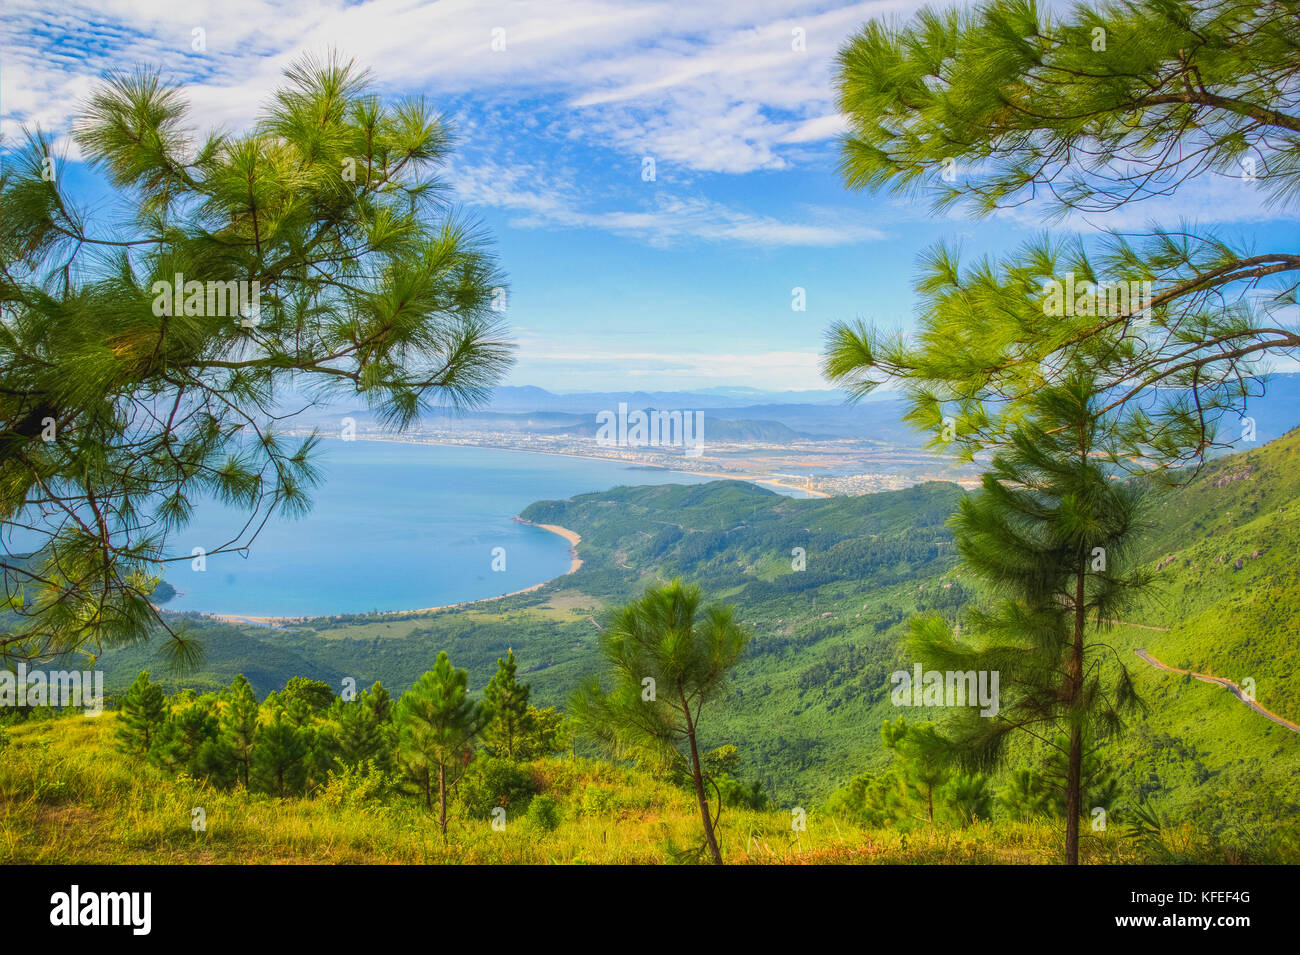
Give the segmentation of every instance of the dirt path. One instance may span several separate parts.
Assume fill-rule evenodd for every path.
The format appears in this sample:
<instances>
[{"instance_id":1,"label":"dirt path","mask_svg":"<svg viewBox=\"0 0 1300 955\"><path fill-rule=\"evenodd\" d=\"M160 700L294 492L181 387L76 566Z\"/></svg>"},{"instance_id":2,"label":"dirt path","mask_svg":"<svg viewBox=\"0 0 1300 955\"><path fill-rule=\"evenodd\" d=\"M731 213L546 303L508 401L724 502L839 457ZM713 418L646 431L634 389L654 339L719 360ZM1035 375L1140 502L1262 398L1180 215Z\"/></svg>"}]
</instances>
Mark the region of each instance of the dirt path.
<instances>
[{"instance_id":1,"label":"dirt path","mask_svg":"<svg viewBox=\"0 0 1300 955\"><path fill-rule=\"evenodd\" d=\"M1115 625L1126 626L1150 631L1163 632L1168 632L1169 628L1138 624L1119 620L1108 619L1103 621L1108 624Z\"/></svg>"},{"instance_id":2,"label":"dirt path","mask_svg":"<svg viewBox=\"0 0 1300 955\"><path fill-rule=\"evenodd\" d=\"M1237 683L1227 679L1194 672L1169 666L1150 655L1143 647L1134 651L1143 660L1156 668L1179 675L1190 675L1200 681L1218 685L1225 687L1239 700L1268 719L1294 732L1300 733L1300 726L1281 717L1263 707L1253 700L1247 698Z\"/></svg>"}]
</instances>

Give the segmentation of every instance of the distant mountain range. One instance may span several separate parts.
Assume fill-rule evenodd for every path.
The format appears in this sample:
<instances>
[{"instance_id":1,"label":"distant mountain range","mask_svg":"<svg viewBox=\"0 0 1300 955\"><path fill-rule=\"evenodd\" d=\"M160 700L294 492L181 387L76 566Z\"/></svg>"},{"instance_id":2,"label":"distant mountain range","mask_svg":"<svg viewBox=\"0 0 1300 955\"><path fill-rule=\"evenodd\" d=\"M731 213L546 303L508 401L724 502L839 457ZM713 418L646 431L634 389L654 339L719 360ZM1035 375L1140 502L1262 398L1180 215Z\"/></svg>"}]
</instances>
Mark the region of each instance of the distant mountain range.
<instances>
[{"instance_id":1,"label":"distant mountain range","mask_svg":"<svg viewBox=\"0 0 1300 955\"><path fill-rule=\"evenodd\" d=\"M623 401L631 408L656 407L700 410L732 408L761 404L808 405L832 405L845 404L849 394L843 390L767 391L753 388L719 387L688 391L587 392L557 393L533 386L503 386L495 389L490 409L496 411L530 411L541 410L586 412L615 407Z\"/></svg>"},{"instance_id":2,"label":"distant mountain range","mask_svg":"<svg viewBox=\"0 0 1300 955\"><path fill-rule=\"evenodd\" d=\"M710 441L861 440L902 449L920 449L928 439L904 423L905 399L889 391L857 404L848 404L847 393L838 390L770 392L744 388L720 388L678 392L655 391L554 393L531 385L498 387L486 407L470 411L432 410L421 419L425 427L440 429L491 430L594 436L597 412L618 410L620 403L632 410L688 410L705 412L705 434ZM1264 395L1248 401L1247 414L1256 421L1256 444L1273 440L1300 424L1300 373L1276 374L1267 379ZM346 415L373 426L375 418L363 407L312 408L294 420L334 431L340 418ZM1237 438L1236 422L1224 419L1221 439Z\"/></svg>"}]
</instances>

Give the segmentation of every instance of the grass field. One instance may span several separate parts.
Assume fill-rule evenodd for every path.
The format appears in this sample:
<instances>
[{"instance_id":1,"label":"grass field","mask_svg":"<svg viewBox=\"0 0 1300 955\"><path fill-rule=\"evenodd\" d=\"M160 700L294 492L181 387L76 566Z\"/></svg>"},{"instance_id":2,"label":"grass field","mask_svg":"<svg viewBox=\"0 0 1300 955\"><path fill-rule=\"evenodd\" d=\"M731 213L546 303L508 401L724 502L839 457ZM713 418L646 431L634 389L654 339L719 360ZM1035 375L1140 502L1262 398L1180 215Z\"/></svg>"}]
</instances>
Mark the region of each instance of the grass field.
<instances>
[{"instance_id":1,"label":"grass field","mask_svg":"<svg viewBox=\"0 0 1300 955\"><path fill-rule=\"evenodd\" d=\"M154 767L124 757L111 746L116 715L109 713L95 720L77 717L27 723L7 729L8 744L0 758L0 863L507 863L546 864L695 862L700 829L697 809L687 793L638 770L572 757L554 757L529 764L541 794L555 800L558 812L554 830L508 814L503 832L489 822L453 816L446 841L439 833L435 817L414 797L399 795L380 800L333 785L313 798L287 798L213 789L183 775L174 779ZM725 811L718 833L728 863L810 864L1053 863L1059 861L1060 832L1051 822L980 822L964 828L867 830L808 807L806 830L794 832L792 811ZM1089 863L1254 861L1225 852L1187 825L1160 832L1158 840L1135 840L1118 830L1084 834L1083 859ZM205 828L195 830L195 809L203 810Z\"/></svg>"}]
</instances>

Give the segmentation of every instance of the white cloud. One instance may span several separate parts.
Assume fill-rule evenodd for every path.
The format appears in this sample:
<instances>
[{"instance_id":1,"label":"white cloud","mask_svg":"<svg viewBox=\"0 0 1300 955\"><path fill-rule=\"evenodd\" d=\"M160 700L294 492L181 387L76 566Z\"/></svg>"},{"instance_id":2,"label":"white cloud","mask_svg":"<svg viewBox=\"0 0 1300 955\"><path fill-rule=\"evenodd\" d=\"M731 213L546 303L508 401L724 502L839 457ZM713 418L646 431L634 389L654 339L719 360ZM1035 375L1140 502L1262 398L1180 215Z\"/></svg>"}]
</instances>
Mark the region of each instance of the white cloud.
<instances>
[{"instance_id":1,"label":"white cloud","mask_svg":"<svg viewBox=\"0 0 1300 955\"><path fill-rule=\"evenodd\" d=\"M582 380L584 389L625 388L630 381L649 380L671 388L742 385L782 390L813 390L829 387L820 372L820 356L814 352L792 351L720 352L631 352L624 349L604 349L581 345L559 343L549 339L529 339L521 350L521 359L512 376L513 381Z\"/></svg>"},{"instance_id":2,"label":"white cloud","mask_svg":"<svg viewBox=\"0 0 1300 955\"><path fill-rule=\"evenodd\" d=\"M89 78L128 64L158 64L191 84L200 122L216 125L244 120L281 69L301 53L336 48L372 67L378 80L389 89L428 90L436 95L524 88L553 90L570 102L575 130L652 150L699 170L724 171L781 167L775 148L792 123L815 119L830 111L830 60L846 36L872 13L917 6L913 3L857 3L818 13L821 4L803 0L667 4L636 0L567 0L560 9L550 0L369 0L305 5L265 0L178 4L164 0L71 0L52 16L46 3L10 1L0 35L8 63L4 110L6 119L66 126ZM807 33L806 52L791 50L791 29ZM493 29L504 29L505 51L492 50ZM192 50L195 29L202 30L206 49Z\"/></svg>"},{"instance_id":3,"label":"white cloud","mask_svg":"<svg viewBox=\"0 0 1300 955\"><path fill-rule=\"evenodd\" d=\"M790 221L738 210L705 198L675 196L661 190L653 193L636 209L591 210L581 208L582 192L576 185L559 183L544 176L541 169L527 164L501 164L489 160L472 166L456 166L448 176L458 197L467 202L519 212L510 225L520 228L592 228L641 239L659 247L689 238L769 247L790 246L828 247L882 239L882 232L826 209L808 208L808 221Z\"/></svg>"},{"instance_id":4,"label":"white cloud","mask_svg":"<svg viewBox=\"0 0 1300 955\"><path fill-rule=\"evenodd\" d=\"M560 8L550 0L332 0L310 5L264 0L180 4L162 0L69 0L57 15L33 0L10 2L0 34L8 66L0 128L9 139L23 122L65 133L96 78L121 66L155 65L185 82L197 131L246 128L287 65L303 53L321 54L332 47L370 67L378 86L387 93L424 92L440 103L457 96L499 105L486 117L471 109L468 125L487 128L480 141L527 148L526 162L547 164L529 174L548 186L541 190L492 157L476 175L467 164L458 171L463 200L522 212L521 225L604 229L661 244L688 237L762 245L826 246L880 237L875 230L822 217L810 222L784 221L682 194L611 210L609 201L595 207L584 189L558 187L564 145L605 152L638 166L642 156L655 157L662 189L688 183L694 174L782 170L800 162L809 144L829 139L843 128L832 107L831 73L834 54L847 35L873 13L914 8L913 2L860 2L827 9L823 0L702 0L685 5L638 0L567 0ZM537 143L556 142L556 155L538 156ZM495 29L504 30L505 50L491 49ZM803 50L792 48L795 28L806 38ZM205 49L192 49L199 29Z\"/></svg>"},{"instance_id":5,"label":"white cloud","mask_svg":"<svg viewBox=\"0 0 1300 955\"><path fill-rule=\"evenodd\" d=\"M789 132L780 138L779 142L793 144L819 141L839 136L847 131L847 120L843 114L835 113L805 121L799 124Z\"/></svg>"}]
</instances>

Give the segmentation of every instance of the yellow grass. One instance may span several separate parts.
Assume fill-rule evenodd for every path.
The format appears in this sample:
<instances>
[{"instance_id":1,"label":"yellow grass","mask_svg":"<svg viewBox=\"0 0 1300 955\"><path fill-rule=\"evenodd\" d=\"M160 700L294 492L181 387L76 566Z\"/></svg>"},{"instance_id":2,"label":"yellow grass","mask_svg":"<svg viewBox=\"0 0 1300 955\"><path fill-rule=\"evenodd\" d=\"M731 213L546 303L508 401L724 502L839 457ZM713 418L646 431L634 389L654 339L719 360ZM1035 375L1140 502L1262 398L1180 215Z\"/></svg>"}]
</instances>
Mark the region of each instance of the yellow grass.
<instances>
[{"instance_id":1,"label":"yellow grass","mask_svg":"<svg viewBox=\"0 0 1300 955\"><path fill-rule=\"evenodd\" d=\"M504 831L495 831L488 820L453 818L445 842L434 818L417 799L399 796L384 803L352 800L331 791L313 798L277 798L240 790L222 791L182 775L177 779L113 749L114 713L96 719L70 718L9 728L9 747L0 756L0 863L489 863L556 864L697 862L701 830L697 807L689 794L638 770L571 757L540 760L530 766L540 790L557 801L561 818L557 828L549 833L508 812ZM809 808L806 831L793 831L790 812L725 811L718 836L728 863L1053 863L1059 861L1060 833L1047 824L982 823L965 828L915 832L867 831ZM1131 844L1116 836L1088 834L1084 848L1086 862L1141 862ZM194 831L194 809L204 810L206 829Z\"/></svg>"}]
</instances>

